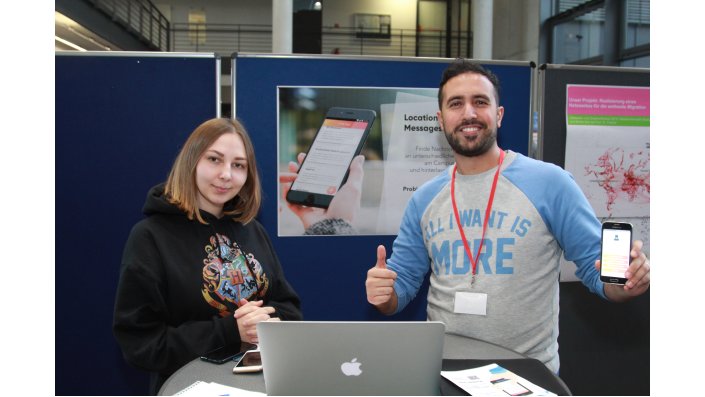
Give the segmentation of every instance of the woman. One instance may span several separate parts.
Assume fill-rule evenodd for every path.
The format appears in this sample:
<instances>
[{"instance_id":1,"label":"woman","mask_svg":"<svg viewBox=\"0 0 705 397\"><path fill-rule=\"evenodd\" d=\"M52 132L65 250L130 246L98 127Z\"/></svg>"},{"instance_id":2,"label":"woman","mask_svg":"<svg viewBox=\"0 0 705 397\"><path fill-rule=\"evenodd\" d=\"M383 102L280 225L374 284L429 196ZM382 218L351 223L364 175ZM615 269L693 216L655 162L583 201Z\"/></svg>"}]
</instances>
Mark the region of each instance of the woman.
<instances>
[{"instance_id":1,"label":"woman","mask_svg":"<svg viewBox=\"0 0 705 397\"><path fill-rule=\"evenodd\" d=\"M140 368L152 372L151 391L155 395L165 380L180 367L203 354L221 346L245 342L258 343L256 324L262 320L302 320L299 298L284 277L280 264L264 228L254 219L260 207L261 191L252 144L243 126L238 121L227 119L212 119L202 124L193 131L178 156L166 182L151 189L143 209L147 217L135 225L130 234L124 250L114 314L113 331L127 361Z\"/></svg>"}]
</instances>

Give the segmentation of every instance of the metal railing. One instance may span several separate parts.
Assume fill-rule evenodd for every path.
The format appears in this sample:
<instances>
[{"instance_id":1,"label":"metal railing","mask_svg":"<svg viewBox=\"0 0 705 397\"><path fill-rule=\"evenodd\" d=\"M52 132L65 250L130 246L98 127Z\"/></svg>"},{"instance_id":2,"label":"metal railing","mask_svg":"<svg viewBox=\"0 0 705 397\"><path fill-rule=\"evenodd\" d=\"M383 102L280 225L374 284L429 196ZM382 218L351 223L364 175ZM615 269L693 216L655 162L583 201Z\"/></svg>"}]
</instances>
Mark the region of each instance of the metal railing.
<instances>
[{"instance_id":1,"label":"metal railing","mask_svg":"<svg viewBox=\"0 0 705 397\"><path fill-rule=\"evenodd\" d=\"M169 22L165 16L148 0L87 0L97 8L109 16L128 31L147 43L156 50L161 51L169 51L170 47L169 36L170 27Z\"/></svg>"},{"instance_id":2,"label":"metal railing","mask_svg":"<svg viewBox=\"0 0 705 397\"><path fill-rule=\"evenodd\" d=\"M271 52L272 44L272 29L270 25L240 24L203 24L173 23L171 30L172 52L212 52L228 56L234 52Z\"/></svg>"},{"instance_id":3,"label":"metal railing","mask_svg":"<svg viewBox=\"0 0 705 397\"><path fill-rule=\"evenodd\" d=\"M446 31L426 31L420 32L410 29L392 29L388 38L375 38L357 34L356 28L334 27L323 27L321 37L321 54L330 54L398 56L446 57ZM272 25L224 24L203 24L173 23L170 30L171 52L214 52L222 56L228 56L235 52L249 52L268 53L272 51ZM470 39L467 32L454 32L451 36L451 57L469 57Z\"/></svg>"}]
</instances>

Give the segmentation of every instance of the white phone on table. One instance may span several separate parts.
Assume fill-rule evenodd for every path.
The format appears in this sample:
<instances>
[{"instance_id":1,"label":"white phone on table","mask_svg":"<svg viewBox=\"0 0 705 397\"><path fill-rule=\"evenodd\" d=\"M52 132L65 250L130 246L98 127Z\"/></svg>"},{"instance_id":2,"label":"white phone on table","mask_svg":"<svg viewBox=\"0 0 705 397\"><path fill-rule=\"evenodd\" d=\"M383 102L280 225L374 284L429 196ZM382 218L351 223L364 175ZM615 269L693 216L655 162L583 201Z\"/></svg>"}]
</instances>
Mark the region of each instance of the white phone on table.
<instances>
[{"instance_id":1,"label":"white phone on table","mask_svg":"<svg viewBox=\"0 0 705 397\"><path fill-rule=\"evenodd\" d=\"M258 350L250 350L245 352L241 359L237 363L233 369L233 373L246 373L257 372L262 371L262 365L260 351Z\"/></svg>"}]
</instances>

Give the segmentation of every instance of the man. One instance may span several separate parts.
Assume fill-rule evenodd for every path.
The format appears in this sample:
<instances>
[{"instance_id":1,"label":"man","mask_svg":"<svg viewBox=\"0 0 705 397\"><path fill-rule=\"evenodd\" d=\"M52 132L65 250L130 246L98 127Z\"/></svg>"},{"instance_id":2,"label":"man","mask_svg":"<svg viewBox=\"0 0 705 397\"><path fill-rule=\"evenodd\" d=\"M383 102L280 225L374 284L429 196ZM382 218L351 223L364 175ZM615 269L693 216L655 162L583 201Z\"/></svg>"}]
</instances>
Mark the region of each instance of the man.
<instances>
[{"instance_id":1,"label":"man","mask_svg":"<svg viewBox=\"0 0 705 397\"><path fill-rule=\"evenodd\" d=\"M587 200L569 174L557 166L528 158L511 151L504 152L497 145L497 130L501 125L504 109L499 103L499 83L496 76L479 65L463 60L456 60L444 71L438 94L439 104L438 120L454 153L456 164L418 189L408 203L390 260L385 263L386 251L384 246L377 247L377 264L367 273L366 288L368 301L385 314L398 313L414 298L430 266L431 270L427 312L428 319L445 322L447 333L458 334L493 342L540 360L556 373L559 367L558 349L559 263L562 254L577 265L576 274L592 292L612 301L624 301L642 294L649 288L650 263L641 250L642 242L634 241L626 285L604 284L599 280L599 264L601 226Z\"/></svg>"}]
</instances>

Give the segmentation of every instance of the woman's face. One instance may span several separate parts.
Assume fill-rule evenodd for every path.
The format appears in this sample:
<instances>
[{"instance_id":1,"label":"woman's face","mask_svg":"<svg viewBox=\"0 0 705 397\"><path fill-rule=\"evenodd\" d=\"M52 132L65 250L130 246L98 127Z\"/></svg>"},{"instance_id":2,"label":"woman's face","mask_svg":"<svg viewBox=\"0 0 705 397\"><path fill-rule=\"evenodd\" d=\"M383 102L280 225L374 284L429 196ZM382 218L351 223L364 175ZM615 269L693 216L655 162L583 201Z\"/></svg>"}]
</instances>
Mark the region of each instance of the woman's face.
<instances>
[{"instance_id":1,"label":"woman's face","mask_svg":"<svg viewBox=\"0 0 705 397\"><path fill-rule=\"evenodd\" d=\"M197 163L196 172L196 181L198 192L197 199L199 209L209 212L219 218L222 217L224 204L235 197L247 180L247 160L246 153L242 139L237 133L225 133L207 149Z\"/></svg>"}]
</instances>

